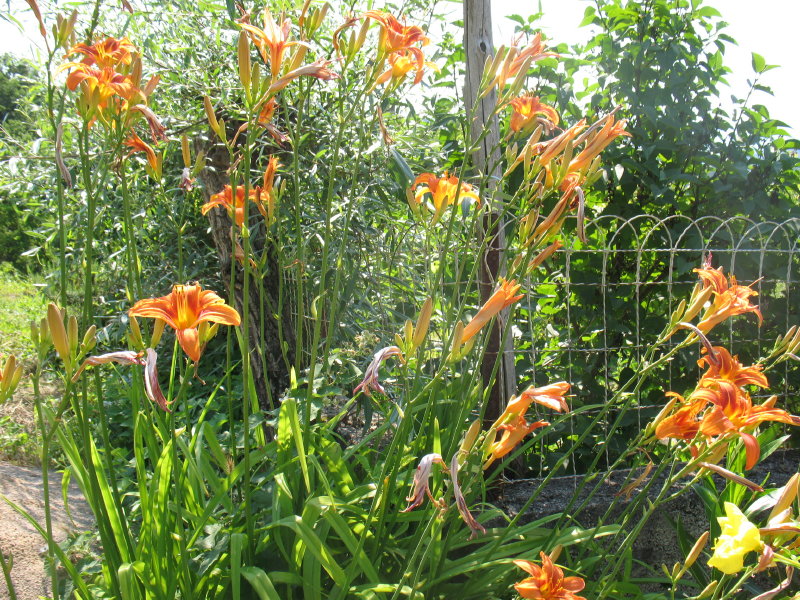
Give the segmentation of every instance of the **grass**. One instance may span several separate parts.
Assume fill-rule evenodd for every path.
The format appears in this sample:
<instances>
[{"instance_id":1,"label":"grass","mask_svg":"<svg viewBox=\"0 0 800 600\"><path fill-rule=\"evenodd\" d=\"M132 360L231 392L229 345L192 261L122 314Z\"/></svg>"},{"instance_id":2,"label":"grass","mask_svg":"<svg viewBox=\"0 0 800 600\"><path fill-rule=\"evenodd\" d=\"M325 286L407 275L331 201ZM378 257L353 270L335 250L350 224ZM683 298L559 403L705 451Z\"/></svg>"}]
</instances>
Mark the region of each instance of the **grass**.
<instances>
[{"instance_id":1,"label":"grass","mask_svg":"<svg viewBox=\"0 0 800 600\"><path fill-rule=\"evenodd\" d=\"M35 422L32 388L26 376L34 369L35 354L30 338L30 321L41 319L46 313L46 299L32 280L21 275L6 263L1 263L0 268L0 350L0 361L4 362L7 355L14 354L24 365L25 373L14 397L0 407L0 459L22 465L36 465L39 461L39 437ZM43 394L53 390L47 390L47 386L43 385Z\"/></svg>"}]
</instances>

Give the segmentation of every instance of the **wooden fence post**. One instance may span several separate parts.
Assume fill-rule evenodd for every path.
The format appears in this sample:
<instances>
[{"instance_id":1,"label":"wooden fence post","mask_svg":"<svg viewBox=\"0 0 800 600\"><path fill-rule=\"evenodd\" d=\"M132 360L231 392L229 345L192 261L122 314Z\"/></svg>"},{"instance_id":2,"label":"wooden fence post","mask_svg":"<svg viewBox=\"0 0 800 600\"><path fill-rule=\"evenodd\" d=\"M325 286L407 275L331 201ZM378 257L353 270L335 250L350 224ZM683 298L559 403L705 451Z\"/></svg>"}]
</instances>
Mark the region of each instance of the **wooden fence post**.
<instances>
[{"instance_id":1,"label":"wooden fence post","mask_svg":"<svg viewBox=\"0 0 800 600\"><path fill-rule=\"evenodd\" d=\"M485 129L488 133L468 158L475 170L483 176L482 199L491 203L487 208L479 235L489 237L484 254L480 257L479 286L482 303L486 301L492 294L501 271L505 249L504 223L494 197L502 175L499 127L494 112L497 100L495 89L477 102L479 83L486 59L494 52L491 28L491 0L464 0L464 44L466 59L466 72L464 94L465 107L472 120L469 125L470 145ZM506 308L497 318L489 334L489 339L481 370L483 381L488 381L495 366L496 360L500 360L496 378L489 397L485 415L488 422L494 421L502 412L506 402L516 388L513 347L510 335L502 344L502 335L509 312Z\"/></svg>"}]
</instances>

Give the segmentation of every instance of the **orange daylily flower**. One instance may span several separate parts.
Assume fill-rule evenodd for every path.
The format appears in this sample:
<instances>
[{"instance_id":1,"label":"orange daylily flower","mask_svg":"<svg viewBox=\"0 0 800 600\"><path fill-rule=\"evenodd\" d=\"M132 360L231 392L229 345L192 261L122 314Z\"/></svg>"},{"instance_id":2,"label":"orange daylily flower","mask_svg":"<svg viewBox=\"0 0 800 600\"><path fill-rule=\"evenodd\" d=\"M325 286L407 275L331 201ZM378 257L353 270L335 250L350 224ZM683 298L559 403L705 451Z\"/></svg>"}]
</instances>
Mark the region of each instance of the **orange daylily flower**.
<instances>
[{"instance_id":1,"label":"orange daylily flower","mask_svg":"<svg viewBox=\"0 0 800 600\"><path fill-rule=\"evenodd\" d=\"M110 67L115 68L120 65L130 65L132 61L132 54L137 51L136 47L126 38L116 39L108 36L105 40L97 42L91 45L80 43L72 47L66 55L67 56L74 54L81 54L85 57L80 61L87 65L96 65L100 68Z\"/></svg>"},{"instance_id":2,"label":"orange daylily flower","mask_svg":"<svg viewBox=\"0 0 800 600\"><path fill-rule=\"evenodd\" d=\"M538 96L534 96L526 94L512 100L510 104L513 110L510 120L510 127L512 131L518 132L526 128L540 117L544 117L544 121L550 127L559 124L559 116L555 109L545 104L541 103Z\"/></svg>"},{"instance_id":3,"label":"orange daylily flower","mask_svg":"<svg viewBox=\"0 0 800 600\"><path fill-rule=\"evenodd\" d=\"M75 91L79 84L85 82L90 92L98 94L98 105L101 109L106 107L108 99L115 95L117 95L126 100L131 100L139 90L135 88L128 76L118 73L111 67L105 67L101 68L83 63L66 63L61 69L73 68L67 78L66 84L69 91Z\"/></svg>"},{"instance_id":4,"label":"orange daylily flower","mask_svg":"<svg viewBox=\"0 0 800 600\"><path fill-rule=\"evenodd\" d=\"M655 432L656 436L660 439L673 438L673 439L692 440L696 437L699 431L700 423L697 417L708 404L708 400L703 398L697 399L690 396L687 402L680 394L673 392L667 392L666 396L677 398L680 403L680 407L672 414L663 419L656 425Z\"/></svg>"},{"instance_id":5,"label":"orange daylily flower","mask_svg":"<svg viewBox=\"0 0 800 600\"><path fill-rule=\"evenodd\" d=\"M567 412L569 408L564 398L571 388L570 384L564 381L541 387L530 386L518 396L513 396L509 401L505 410L496 421L496 425L500 426L525 414L532 403L537 403L558 412Z\"/></svg>"},{"instance_id":6,"label":"orange daylily flower","mask_svg":"<svg viewBox=\"0 0 800 600\"><path fill-rule=\"evenodd\" d=\"M755 436L745 430L767 421L779 422L797 426L800 425L800 417L795 416L782 409L774 408L778 396L773 396L760 405L754 406L748 393L730 382L719 379L714 390L705 388L697 391L705 393L713 404L705 414L700 425L700 433L709 437L733 433L737 433L743 441L746 452L746 470L751 469L757 462L760 455L760 446Z\"/></svg>"},{"instance_id":7,"label":"orange daylily flower","mask_svg":"<svg viewBox=\"0 0 800 600\"><path fill-rule=\"evenodd\" d=\"M522 298L524 294L517 294L521 286L515 280L507 281L500 277L498 288L480 309L477 313L464 328L461 343L467 342L470 339L487 323L502 310Z\"/></svg>"},{"instance_id":8,"label":"orange daylily flower","mask_svg":"<svg viewBox=\"0 0 800 600\"><path fill-rule=\"evenodd\" d=\"M527 560L513 560L514 564L525 571L531 576L514 585L517 592L525 599L550 600L587 600L575 594L584 589L585 583L583 579L575 576L565 577L561 568L555 565L547 554L540 552L541 566Z\"/></svg>"},{"instance_id":9,"label":"orange daylily flower","mask_svg":"<svg viewBox=\"0 0 800 600\"><path fill-rule=\"evenodd\" d=\"M413 25L409 26L403 24L394 16L386 12L378 10L371 10L364 13L364 18L370 18L378 22L381 28L381 35L379 41L379 51L382 55L386 55L403 50L410 50L415 54L421 54L421 50L413 45L418 43L423 47L431 41L425 35L424 31L418 26Z\"/></svg>"},{"instance_id":10,"label":"orange daylily flower","mask_svg":"<svg viewBox=\"0 0 800 600\"><path fill-rule=\"evenodd\" d=\"M237 186L235 198L230 185L225 185L222 191L212 195L209 201L201 207L201 214L206 215L214 206L222 206L227 210L231 219L235 222L237 226L242 227L244 220L244 195L245 191L244 186ZM248 194L248 198L257 204L259 196L257 187L251 187Z\"/></svg>"},{"instance_id":11,"label":"orange daylily flower","mask_svg":"<svg viewBox=\"0 0 800 600\"><path fill-rule=\"evenodd\" d=\"M531 432L539 428L550 425L548 421L537 421L529 424L523 416L519 416L511 421L497 427L497 430L502 432L500 439L493 442L488 449L490 455L483 468L486 469L496 460L508 454Z\"/></svg>"},{"instance_id":12,"label":"orange daylily flower","mask_svg":"<svg viewBox=\"0 0 800 600\"><path fill-rule=\"evenodd\" d=\"M136 316L160 319L176 330L176 336L185 353L195 362L199 361L208 339L204 339L197 329L204 323L216 323L237 326L241 323L240 315L235 309L225 304L224 300L211 290L203 290L198 282L192 285L174 285L170 294L157 298L139 300L127 313L132 317Z\"/></svg>"},{"instance_id":13,"label":"orange daylily flower","mask_svg":"<svg viewBox=\"0 0 800 600\"><path fill-rule=\"evenodd\" d=\"M761 365L753 365L749 367L743 367L736 356L732 357L728 350L720 346L713 347L715 359L708 355L706 349L702 348L705 355L698 360L698 367L708 366L708 371L700 378L699 387L712 387L720 380L728 381L738 387L746 385L754 385L764 388L768 387L768 382L765 375L761 371Z\"/></svg>"},{"instance_id":14,"label":"orange daylily flower","mask_svg":"<svg viewBox=\"0 0 800 600\"><path fill-rule=\"evenodd\" d=\"M420 60L421 56L417 56L407 49L392 53L388 58L389 68L380 75L373 86L374 87L390 80L394 83L400 83L412 69L416 69L416 74L413 83L415 85L421 82L424 72L424 67L428 67L438 71L438 67L433 63L424 60Z\"/></svg>"},{"instance_id":15,"label":"orange daylily flower","mask_svg":"<svg viewBox=\"0 0 800 600\"><path fill-rule=\"evenodd\" d=\"M263 29L253 26L247 21L239 24L248 33L256 46L264 61L270 66L271 77L273 81L279 77L282 70L283 60L286 49L295 45L307 46L306 42L296 41L290 41L291 27L291 19L285 18L280 25L273 18L268 8L264 10L264 25Z\"/></svg>"},{"instance_id":16,"label":"orange daylily flower","mask_svg":"<svg viewBox=\"0 0 800 600\"><path fill-rule=\"evenodd\" d=\"M146 155L148 163L153 171L154 174L160 175L161 167L160 162L153 148L139 137L135 132L131 131L131 135L125 142L125 146L126 146L132 149L128 154L126 158L137 152L144 152Z\"/></svg>"},{"instance_id":17,"label":"orange daylily flower","mask_svg":"<svg viewBox=\"0 0 800 600\"><path fill-rule=\"evenodd\" d=\"M714 299L712 304L706 311L697 326L700 331L706 334L717 325L730 317L751 312L758 316L760 326L764 320L758 306L750 303L749 298L759 293L748 286L738 285L734 276L730 276L728 281L726 281L721 268L713 269L708 262L703 268L693 270L698 274L705 287L713 289Z\"/></svg>"},{"instance_id":18,"label":"orange daylily flower","mask_svg":"<svg viewBox=\"0 0 800 600\"><path fill-rule=\"evenodd\" d=\"M480 198L474 190L473 186L463 181L459 184L459 178L451 175L446 171L442 176L438 177L432 173L423 173L417 176L411 188L415 192L414 199L417 205L421 205L428 194L430 194L434 213L431 224L436 224L442 216L447 206L454 204L458 201L462 201L468 198L480 205Z\"/></svg>"}]
</instances>

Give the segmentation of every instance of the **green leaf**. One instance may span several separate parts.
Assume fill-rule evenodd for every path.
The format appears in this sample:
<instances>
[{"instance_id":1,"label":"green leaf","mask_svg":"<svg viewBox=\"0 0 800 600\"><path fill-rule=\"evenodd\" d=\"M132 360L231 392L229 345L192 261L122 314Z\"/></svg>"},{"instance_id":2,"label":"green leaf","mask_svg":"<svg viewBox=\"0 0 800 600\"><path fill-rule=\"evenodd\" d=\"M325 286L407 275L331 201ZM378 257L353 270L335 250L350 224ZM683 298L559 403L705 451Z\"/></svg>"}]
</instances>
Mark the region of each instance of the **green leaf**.
<instances>
[{"instance_id":1,"label":"green leaf","mask_svg":"<svg viewBox=\"0 0 800 600\"><path fill-rule=\"evenodd\" d=\"M251 567L241 567L241 573L250 584L258 596L260 600L281 600L281 596L278 593L268 575L261 568L249 566Z\"/></svg>"},{"instance_id":2,"label":"green leaf","mask_svg":"<svg viewBox=\"0 0 800 600\"><path fill-rule=\"evenodd\" d=\"M763 72L766 65L765 59L760 54L753 52L751 58L751 62L753 70L759 73Z\"/></svg>"}]
</instances>

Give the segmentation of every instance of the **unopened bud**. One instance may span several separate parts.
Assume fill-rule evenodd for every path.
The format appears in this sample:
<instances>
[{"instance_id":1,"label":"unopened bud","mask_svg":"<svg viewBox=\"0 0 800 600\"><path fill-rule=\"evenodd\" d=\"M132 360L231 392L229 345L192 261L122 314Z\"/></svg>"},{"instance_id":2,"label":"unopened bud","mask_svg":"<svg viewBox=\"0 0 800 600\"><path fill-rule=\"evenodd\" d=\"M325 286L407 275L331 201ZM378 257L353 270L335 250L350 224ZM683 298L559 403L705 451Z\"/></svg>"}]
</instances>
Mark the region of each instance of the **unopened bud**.
<instances>
[{"instance_id":1,"label":"unopened bud","mask_svg":"<svg viewBox=\"0 0 800 600\"><path fill-rule=\"evenodd\" d=\"M55 304L51 303L48 306L48 313L47 317L49 329L52 338L53 344L59 356L65 364L69 363L70 359L69 343L61 312Z\"/></svg>"},{"instance_id":2,"label":"unopened bud","mask_svg":"<svg viewBox=\"0 0 800 600\"><path fill-rule=\"evenodd\" d=\"M88 352L92 350L96 345L96 325L93 324L88 328L83 337L82 342L81 348L83 352Z\"/></svg>"},{"instance_id":3,"label":"unopened bud","mask_svg":"<svg viewBox=\"0 0 800 600\"><path fill-rule=\"evenodd\" d=\"M431 297L428 297L421 308L413 333L412 342L414 349L418 348L424 341L428 331L433 309L433 301Z\"/></svg>"},{"instance_id":4,"label":"unopened bud","mask_svg":"<svg viewBox=\"0 0 800 600\"><path fill-rule=\"evenodd\" d=\"M67 324L67 335L71 355L75 355L77 351L79 342L78 325L77 317L73 316L69 317Z\"/></svg>"},{"instance_id":5,"label":"unopened bud","mask_svg":"<svg viewBox=\"0 0 800 600\"><path fill-rule=\"evenodd\" d=\"M713 287L700 287L700 284L697 284L694 289L691 297L689 305L682 319L684 321L689 321L697 315L711 296L713 292Z\"/></svg>"},{"instance_id":6,"label":"unopened bud","mask_svg":"<svg viewBox=\"0 0 800 600\"><path fill-rule=\"evenodd\" d=\"M238 59L239 77L249 102L251 95L250 91L251 77L251 64L249 42L248 34L244 31L240 31L238 42Z\"/></svg>"},{"instance_id":7,"label":"unopened bud","mask_svg":"<svg viewBox=\"0 0 800 600\"><path fill-rule=\"evenodd\" d=\"M158 344L162 336L166 323L163 319L156 319L154 325L153 333L151 337L150 346L151 348L155 348Z\"/></svg>"},{"instance_id":8,"label":"unopened bud","mask_svg":"<svg viewBox=\"0 0 800 600\"><path fill-rule=\"evenodd\" d=\"M798 486L800 483L800 473L795 473L783 487L779 497L768 518L768 522L781 513L791 507L798 495Z\"/></svg>"},{"instance_id":9,"label":"unopened bud","mask_svg":"<svg viewBox=\"0 0 800 600\"><path fill-rule=\"evenodd\" d=\"M685 573L696 561L706 546L709 536L709 531L705 531L697 540L690 551L683 565L677 575L675 579L680 579Z\"/></svg>"},{"instance_id":10,"label":"unopened bud","mask_svg":"<svg viewBox=\"0 0 800 600\"><path fill-rule=\"evenodd\" d=\"M181 144L182 156L185 168L190 168L192 167L190 150L188 137L184 133L181 138Z\"/></svg>"},{"instance_id":11,"label":"unopened bud","mask_svg":"<svg viewBox=\"0 0 800 600\"><path fill-rule=\"evenodd\" d=\"M711 597L715 591L717 587L719 582L716 580L711 581L701 592L697 597L696 595L696 600L702 600L706 598Z\"/></svg>"},{"instance_id":12,"label":"unopened bud","mask_svg":"<svg viewBox=\"0 0 800 600\"><path fill-rule=\"evenodd\" d=\"M476 419L470 426L466 433L459 450L468 453L472 448L481 430L482 424L482 419Z\"/></svg>"}]
</instances>

